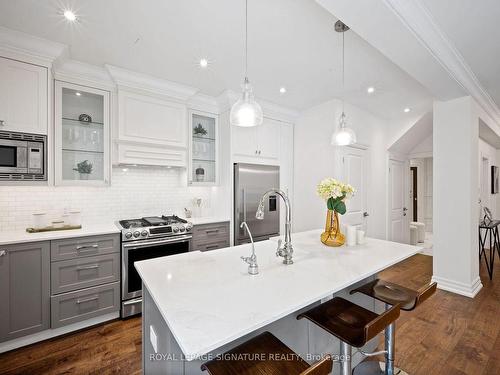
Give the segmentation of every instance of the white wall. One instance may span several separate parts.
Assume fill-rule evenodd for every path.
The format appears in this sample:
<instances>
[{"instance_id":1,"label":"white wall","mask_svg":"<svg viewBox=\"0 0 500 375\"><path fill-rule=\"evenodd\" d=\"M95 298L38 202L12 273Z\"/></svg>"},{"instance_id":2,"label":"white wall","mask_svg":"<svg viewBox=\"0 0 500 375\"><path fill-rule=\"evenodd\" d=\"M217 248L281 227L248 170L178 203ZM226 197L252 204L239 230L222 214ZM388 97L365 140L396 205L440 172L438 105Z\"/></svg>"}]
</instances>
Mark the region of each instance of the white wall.
<instances>
[{"instance_id":1,"label":"white wall","mask_svg":"<svg viewBox=\"0 0 500 375\"><path fill-rule=\"evenodd\" d=\"M433 135L431 134L421 142L414 147L409 153L410 157L418 158L423 157L427 157L432 154L433 150Z\"/></svg>"},{"instance_id":2,"label":"white wall","mask_svg":"<svg viewBox=\"0 0 500 375\"><path fill-rule=\"evenodd\" d=\"M193 197L203 197L204 203L203 216L220 215L230 218L229 204L221 209L218 202L222 201L227 198L227 192L218 187L188 187L185 170L148 167L140 167L123 169L119 167L114 167L112 173L112 185L108 187L72 187L36 186L0 186L0 231L11 230L22 230L31 225L32 221L31 217L33 212L47 212L50 217L55 219L61 215L65 209L78 209L82 211L82 223L104 223L122 219L172 213L183 215L185 207L192 208L191 201Z\"/></svg>"},{"instance_id":3,"label":"white wall","mask_svg":"<svg viewBox=\"0 0 500 375\"><path fill-rule=\"evenodd\" d=\"M338 123L338 119L341 112L341 102L337 100L331 100L303 112L296 123L294 142L294 193L295 197L293 215L294 231L322 228L325 224L326 212L326 203L316 195L316 186L323 179L327 177L338 177L340 173L340 165L336 157L335 147L330 144L331 136ZM368 153L369 169L367 198L368 202L367 210L370 214L368 221L368 234L373 237L386 238L386 214L387 208L386 187L387 153L386 149L387 137L386 125L384 121L365 111L346 103L345 110L349 126L355 130L358 138L358 143L368 146Z\"/></svg>"},{"instance_id":4,"label":"white wall","mask_svg":"<svg viewBox=\"0 0 500 375\"><path fill-rule=\"evenodd\" d=\"M433 190L434 198L433 209L434 233L433 280L437 282L439 288L472 297L476 295L482 286L479 276L478 249L478 219L477 210L478 162L479 117L476 103L469 96L445 102L434 102L434 146L433 159L434 173Z\"/></svg>"}]
</instances>

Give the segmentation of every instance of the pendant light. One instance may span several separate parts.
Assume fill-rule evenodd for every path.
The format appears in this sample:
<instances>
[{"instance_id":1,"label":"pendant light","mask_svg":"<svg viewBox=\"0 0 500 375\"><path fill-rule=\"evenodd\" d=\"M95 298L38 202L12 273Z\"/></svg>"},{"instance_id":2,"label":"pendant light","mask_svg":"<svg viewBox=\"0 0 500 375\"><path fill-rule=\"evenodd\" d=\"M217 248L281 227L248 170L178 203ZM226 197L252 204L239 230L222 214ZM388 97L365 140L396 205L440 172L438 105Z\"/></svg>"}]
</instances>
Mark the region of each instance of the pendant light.
<instances>
[{"instance_id":1,"label":"pendant light","mask_svg":"<svg viewBox=\"0 0 500 375\"><path fill-rule=\"evenodd\" d=\"M251 127L260 125L263 121L263 113L261 107L254 99L251 85L248 78L248 4L248 0L245 0L245 79L244 77L242 96L232 107L230 113L230 123L235 126L246 127Z\"/></svg>"},{"instance_id":2,"label":"pendant light","mask_svg":"<svg viewBox=\"0 0 500 375\"><path fill-rule=\"evenodd\" d=\"M331 144L337 146L345 146L350 145L356 143L356 134L351 128L347 127L346 115L344 109L345 99L344 101L345 91L345 32L350 28L340 20L335 23L335 31L342 33L342 113L339 119L339 126L337 130L333 133L331 140Z\"/></svg>"}]
</instances>

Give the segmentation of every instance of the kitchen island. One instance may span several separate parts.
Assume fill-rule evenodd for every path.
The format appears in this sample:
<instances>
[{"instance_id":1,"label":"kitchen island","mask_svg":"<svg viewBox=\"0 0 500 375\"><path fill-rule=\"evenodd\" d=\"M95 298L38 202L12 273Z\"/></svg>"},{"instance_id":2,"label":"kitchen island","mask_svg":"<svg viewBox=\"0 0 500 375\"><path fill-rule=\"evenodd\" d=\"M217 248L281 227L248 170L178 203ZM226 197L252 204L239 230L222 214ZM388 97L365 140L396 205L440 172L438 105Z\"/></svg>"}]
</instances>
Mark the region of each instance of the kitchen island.
<instances>
[{"instance_id":1,"label":"kitchen island","mask_svg":"<svg viewBox=\"0 0 500 375\"><path fill-rule=\"evenodd\" d=\"M294 265L285 265L275 254L277 243L276 239L255 243L260 273L254 276L247 274L247 265L239 257L250 255L251 248L249 244L226 248L210 252L192 252L134 263L143 281L143 368L145 374L201 374L200 364L266 330L271 332L310 363L323 353L339 353L339 344L337 340L306 320L296 320L296 316L302 311L334 296L339 295L372 310L380 311L383 307L368 297L358 295L350 296L348 292L357 285L373 279L377 273L421 251L421 247L368 238L366 244L353 247L329 248L319 241L320 230L292 234L294 248ZM363 358L353 348L353 366ZM365 347L370 351L377 343L373 340Z\"/></svg>"}]
</instances>

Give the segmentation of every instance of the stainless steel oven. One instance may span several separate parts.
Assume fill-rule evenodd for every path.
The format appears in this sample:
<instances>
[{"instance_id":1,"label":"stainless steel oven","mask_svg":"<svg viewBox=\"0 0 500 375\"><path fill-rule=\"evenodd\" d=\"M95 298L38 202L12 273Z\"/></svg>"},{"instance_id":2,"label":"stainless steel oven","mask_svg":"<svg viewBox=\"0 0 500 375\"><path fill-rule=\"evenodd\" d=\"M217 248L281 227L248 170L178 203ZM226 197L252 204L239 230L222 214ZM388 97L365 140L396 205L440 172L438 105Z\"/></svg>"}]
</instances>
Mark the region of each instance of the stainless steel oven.
<instances>
[{"instance_id":1,"label":"stainless steel oven","mask_svg":"<svg viewBox=\"0 0 500 375\"><path fill-rule=\"evenodd\" d=\"M142 282L140 277L134 266L134 262L143 260L183 253L190 252L192 236L188 234L174 236L161 238L152 238L144 240L139 240L127 242L122 242L122 306L121 313L122 317L126 317L140 313L142 305Z\"/></svg>"},{"instance_id":2,"label":"stainless steel oven","mask_svg":"<svg viewBox=\"0 0 500 375\"><path fill-rule=\"evenodd\" d=\"M42 135L23 133L0 131L0 180L15 181L28 181L47 180L46 167L46 136Z\"/></svg>"}]
</instances>

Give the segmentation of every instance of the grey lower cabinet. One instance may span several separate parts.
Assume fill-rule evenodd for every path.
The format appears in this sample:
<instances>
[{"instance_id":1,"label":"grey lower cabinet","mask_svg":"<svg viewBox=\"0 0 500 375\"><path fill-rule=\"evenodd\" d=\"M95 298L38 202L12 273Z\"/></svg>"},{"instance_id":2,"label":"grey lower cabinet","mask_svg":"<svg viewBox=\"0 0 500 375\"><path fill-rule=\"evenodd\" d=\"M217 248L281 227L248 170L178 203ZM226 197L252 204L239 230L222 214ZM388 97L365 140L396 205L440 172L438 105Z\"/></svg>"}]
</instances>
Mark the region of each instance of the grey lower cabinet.
<instances>
[{"instance_id":1,"label":"grey lower cabinet","mask_svg":"<svg viewBox=\"0 0 500 375\"><path fill-rule=\"evenodd\" d=\"M207 251L221 248L228 247L230 243L229 221L222 222L194 225L192 235L193 236L192 243L192 250Z\"/></svg>"},{"instance_id":2,"label":"grey lower cabinet","mask_svg":"<svg viewBox=\"0 0 500 375\"><path fill-rule=\"evenodd\" d=\"M120 307L120 238L118 234L108 234L110 235L91 236L51 241L51 327L56 328L93 318L105 314L118 311Z\"/></svg>"},{"instance_id":3,"label":"grey lower cabinet","mask_svg":"<svg viewBox=\"0 0 500 375\"><path fill-rule=\"evenodd\" d=\"M6 341L48 329L50 325L50 241L38 242L0 246L0 342Z\"/></svg>"}]
</instances>

